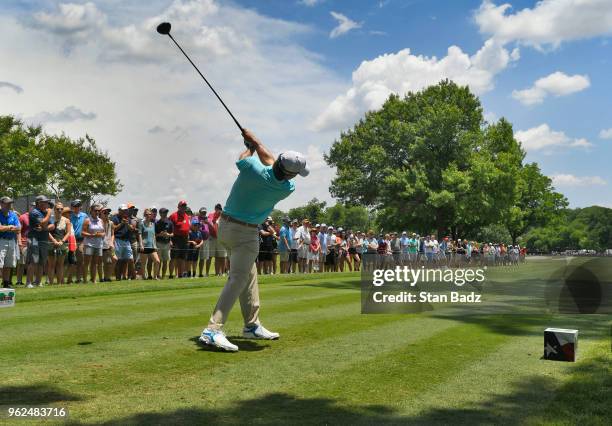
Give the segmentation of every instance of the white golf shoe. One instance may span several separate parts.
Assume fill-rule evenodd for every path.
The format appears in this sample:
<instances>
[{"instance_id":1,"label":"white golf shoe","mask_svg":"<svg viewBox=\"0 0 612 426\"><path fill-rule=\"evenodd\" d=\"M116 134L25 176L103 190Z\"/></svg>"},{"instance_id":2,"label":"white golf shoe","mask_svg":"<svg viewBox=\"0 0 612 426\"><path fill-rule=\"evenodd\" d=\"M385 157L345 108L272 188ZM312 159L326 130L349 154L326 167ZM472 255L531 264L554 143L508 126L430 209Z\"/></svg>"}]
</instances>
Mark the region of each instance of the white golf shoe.
<instances>
[{"instance_id":1,"label":"white golf shoe","mask_svg":"<svg viewBox=\"0 0 612 426\"><path fill-rule=\"evenodd\" d=\"M214 330L207 328L202 331L199 341L207 345L212 346L231 352L235 352L239 350L238 346L234 345L228 340L223 332L219 330Z\"/></svg>"},{"instance_id":2,"label":"white golf shoe","mask_svg":"<svg viewBox=\"0 0 612 426\"><path fill-rule=\"evenodd\" d=\"M269 331L261 325L257 325L250 327L245 327L243 330L243 337L250 339L256 339L275 340L280 337L279 333Z\"/></svg>"}]
</instances>

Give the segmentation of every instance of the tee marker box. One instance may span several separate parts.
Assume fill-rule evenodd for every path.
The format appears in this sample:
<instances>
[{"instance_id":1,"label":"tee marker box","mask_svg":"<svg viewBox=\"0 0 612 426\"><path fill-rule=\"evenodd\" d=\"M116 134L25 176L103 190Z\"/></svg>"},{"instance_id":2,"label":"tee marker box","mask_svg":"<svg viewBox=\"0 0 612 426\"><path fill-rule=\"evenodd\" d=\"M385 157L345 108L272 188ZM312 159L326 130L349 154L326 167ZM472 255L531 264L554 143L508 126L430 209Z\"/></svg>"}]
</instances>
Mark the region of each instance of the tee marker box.
<instances>
[{"instance_id":1,"label":"tee marker box","mask_svg":"<svg viewBox=\"0 0 612 426\"><path fill-rule=\"evenodd\" d=\"M9 307L13 307L15 304L15 289L1 288L0 291L0 308Z\"/></svg>"},{"instance_id":2,"label":"tee marker box","mask_svg":"<svg viewBox=\"0 0 612 426\"><path fill-rule=\"evenodd\" d=\"M578 344L578 330L554 328L547 328L544 332L544 359L551 360L571 362L576 362Z\"/></svg>"}]
</instances>

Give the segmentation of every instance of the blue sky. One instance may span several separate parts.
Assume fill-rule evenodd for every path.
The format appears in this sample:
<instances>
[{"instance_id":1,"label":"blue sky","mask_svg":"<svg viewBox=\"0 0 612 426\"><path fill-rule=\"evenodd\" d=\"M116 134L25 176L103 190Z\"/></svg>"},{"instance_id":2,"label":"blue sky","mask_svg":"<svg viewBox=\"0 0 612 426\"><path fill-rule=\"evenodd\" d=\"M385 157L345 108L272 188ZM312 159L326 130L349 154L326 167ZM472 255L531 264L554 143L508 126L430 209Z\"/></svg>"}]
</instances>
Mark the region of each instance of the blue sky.
<instances>
[{"instance_id":1,"label":"blue sky","mask_svg":"<svg viewBox=\"0 0 612 426\"><path fill-rule=\"evenodd\" d=\"M121 197L141 203L167 204L182 196L212 207L220 193L226 193L236 172L230 166L239 146L233 126L178 55L150 29L162 18L175 22L174 34L184 43L245 125L250 127L276 150L295 149L304 151L313 165L313 176L302 184L303 190L279 207L288 208L315 196L332 202L325 190L333 174L320 159L336 136L369 109L377 107L391 91L417 90L446 76L468 85L480 96L488 120L508 117L528 153L527 161L536 161L574 207L598 204L612 207L612 173L607 165L612 154L612 115L610 108L612 52L612 2L603 0L508 1L478 0L368 0L346 1L251 0L219 1L210 0L94 1L10 0L0 3L3 39L13 40L13 45L0 47L0 53L11 65L0 69L0 113L14 113L27 120L41 122L49 132L64 131L75 137L89 132L117 161L121 179L127 184ZM168 149L186 152L166 162L155 153ZM154 191L171 185L171 193L161 195ZM161 168L167 175L151 172Z\"/></svg>"}]
</instances>

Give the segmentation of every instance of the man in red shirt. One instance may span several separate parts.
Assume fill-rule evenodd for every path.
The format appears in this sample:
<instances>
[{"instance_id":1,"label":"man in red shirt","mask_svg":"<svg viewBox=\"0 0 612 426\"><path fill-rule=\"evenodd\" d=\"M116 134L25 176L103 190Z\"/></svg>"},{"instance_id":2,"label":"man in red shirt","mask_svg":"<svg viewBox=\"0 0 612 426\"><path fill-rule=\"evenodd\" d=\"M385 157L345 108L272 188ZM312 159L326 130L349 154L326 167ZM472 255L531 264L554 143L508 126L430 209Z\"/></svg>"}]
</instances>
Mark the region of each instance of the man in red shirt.
<instances>
[{"instance_id":1,"label":"man in red shirt","mask_svg":"<svg viewBox=\"0 0 612 426\"><path fill-rule=\"evenodd\" d=\"M206 266L206 274L209 275L210 265L213 257L215 257L215 274L219 276L226 272L227 267L226 263L227 255L227 250L222 245L217 243L218 222L223 210L221 204L215 204L215 210L208 215L210 236L208 242L209 255Z\"/></svg>"},{"instance_id":2,"label":"man in red shirt","mask_svg":"<svg viewBox=\"0 0 612 426\"><path fill-rule=\"evenodd\" d=\"M178 204L178 209L167 218L173 223L174 231L172 239L171 259L170 268L170 274L169 278L173 278L173 273L176 269L178 279L184 276L186 271L185 264L188 252L188 237L190 229L190 224L191 218L187 213L187 203L185 200L181 200Z\"/></svg>"}]
</instances>

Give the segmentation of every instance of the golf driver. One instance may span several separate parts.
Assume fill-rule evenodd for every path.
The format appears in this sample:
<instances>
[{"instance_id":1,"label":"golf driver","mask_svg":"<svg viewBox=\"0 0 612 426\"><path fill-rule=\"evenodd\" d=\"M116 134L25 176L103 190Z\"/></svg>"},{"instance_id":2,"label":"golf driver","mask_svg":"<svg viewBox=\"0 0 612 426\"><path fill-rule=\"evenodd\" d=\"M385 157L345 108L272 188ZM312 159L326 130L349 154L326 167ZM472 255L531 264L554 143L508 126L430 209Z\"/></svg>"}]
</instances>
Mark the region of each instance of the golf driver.
<instances>
[{"instance_id":1,"label":"golf driver","mask_svg":"<svg viewBox=\"0 0 612 426\"><path fill-rule=\"evenodd\" d=\"M229 114L241 132L243 132L243 128L219 95L194 63L190 58L173 37L170 33L171 29L171 24L168 22L163 22L157 26L157 33L164 35L168 35L199 74L221 103ZM251 148L250 144L245 141L245 145L250 148Z\"/></svg>"}]
</instances>

